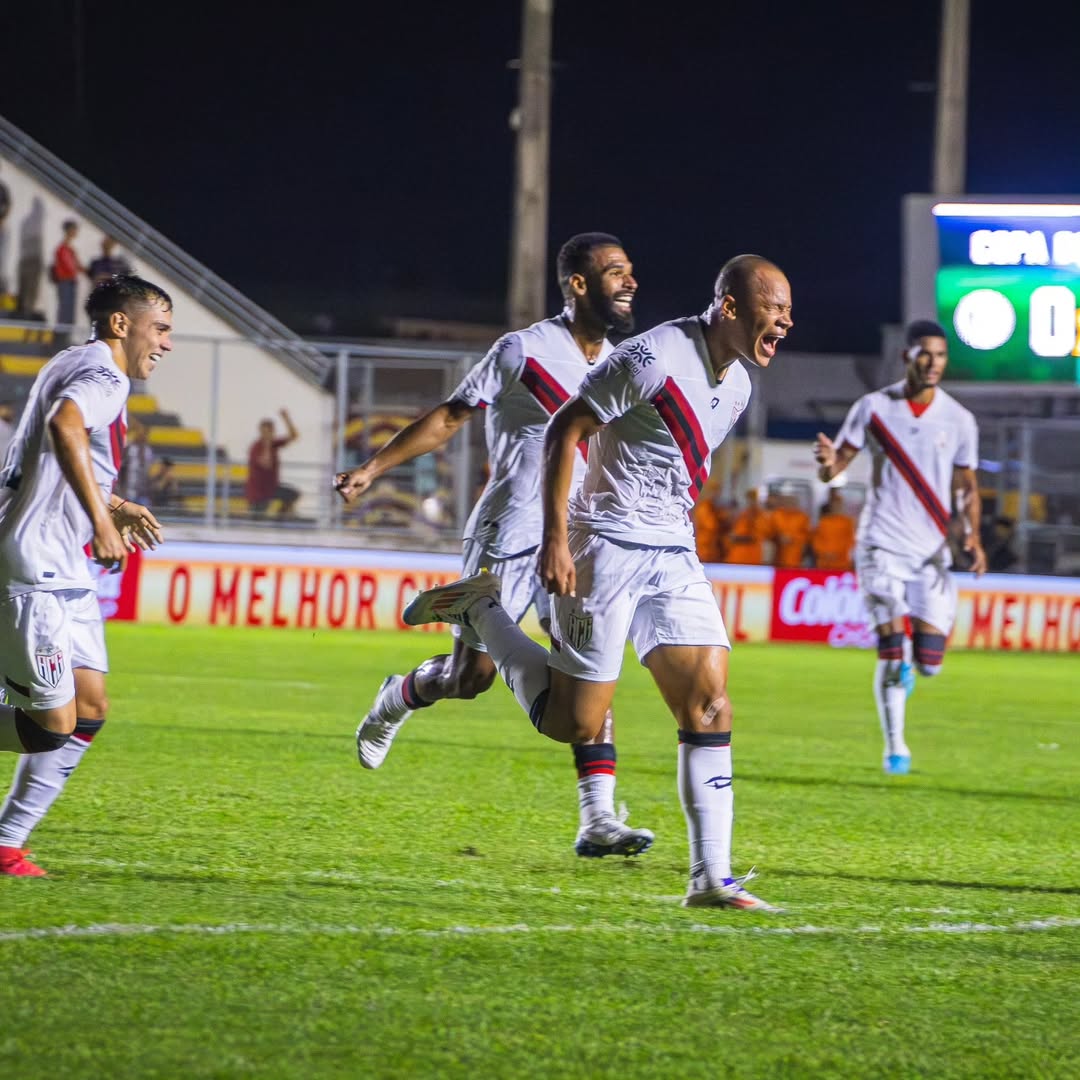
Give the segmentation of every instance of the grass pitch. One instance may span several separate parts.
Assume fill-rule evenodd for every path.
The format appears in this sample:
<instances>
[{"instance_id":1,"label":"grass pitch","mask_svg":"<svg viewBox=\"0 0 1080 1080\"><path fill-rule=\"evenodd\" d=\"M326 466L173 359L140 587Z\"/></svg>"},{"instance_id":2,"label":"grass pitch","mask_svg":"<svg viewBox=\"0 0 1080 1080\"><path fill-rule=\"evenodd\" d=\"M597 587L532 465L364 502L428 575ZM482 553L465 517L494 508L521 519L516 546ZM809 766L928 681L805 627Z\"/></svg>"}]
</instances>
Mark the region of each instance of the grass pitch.
<instances>
[{"instance_id":1,"label":"grass pitch","mask_svg":"<svg viewBox=\"0 0 1080 1080\"><path fill-rule=\"evenodd\" d=\"M796 647L742 646L733 655L737 872L758 864L754 891L789 910L782 916L681 909L688 854L675 785L675 729L643 669L629 656L616 704L620 797L658 840L641 859L578 860L572 850L578 812L570 751L538 737L501 684L475 703L445 703L411 718L382 769L371 774L357 766L352 732L386 672L403 671L450 641L433 634L398 635L110 627L112 718L32 844L49 880L0 879L0 1060L4 1076L81 1078L700 1077L1067 1077L1080 1075L1080 746L1075 657L951 654L940 679L921 682L909 705L910 777L885 778L870 691L871 654ZM0 760L0 783L6 785L13 759Z\"/></svg>"}]
</instances>

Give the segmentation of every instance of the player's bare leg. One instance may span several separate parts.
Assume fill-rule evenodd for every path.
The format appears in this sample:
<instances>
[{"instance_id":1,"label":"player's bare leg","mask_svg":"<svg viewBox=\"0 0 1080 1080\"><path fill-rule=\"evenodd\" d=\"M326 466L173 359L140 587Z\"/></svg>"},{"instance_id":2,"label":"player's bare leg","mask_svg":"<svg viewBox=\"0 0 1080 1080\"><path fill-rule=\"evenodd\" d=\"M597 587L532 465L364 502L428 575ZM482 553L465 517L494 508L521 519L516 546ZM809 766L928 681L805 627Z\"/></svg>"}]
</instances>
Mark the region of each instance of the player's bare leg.
<instances>
[{"instance_id":1,"label":"player's bare leg","mask_svg":"<svg viewBox=\"0 0 1080 1080\"><path fill-rule=\"evenodd\" d=\"M27 846L31 832L40 822L58 797L104 723L108 707L103 673L86 668L76 668L74 672L76 698L73 704L77 719L72 733L60 748L50 751L24 755L17 764L9 792L0 809L0 873L16 876L45 876L45 871L29 860Z\"/></svg>"},{"instance_id":2,"label":"player's bare leg","mask_svg":"<svg viewBox=\"0 0 1080 1080\"><path fill-rule=\"evenodd\" d=\"M628 828L614 813L614 751L611 706L616 684L580 681L548 666L548 651L524 633L499 602L499 581L491 575L482 574L427 591L406 608L403 620L412 626L439 620L473 627L488 649L488 656L537 729L555 741L573 744L579 769L579 802L581 806L581 826L574 850L589 858L611 854L635 855L647 849L655 839L649 830Z\"/></svg>"},{"instance_id":3,"label":"player's bare leg","mask_svg":"<svg viewBox=\"0 0 1080 1080\"><path fill-rule=\"evenodd\" d=\"M731 842L733 819L733 775L731 749L732 707L726 692L729 650L719 646L664 646L653 649L644 660L678 725L679 747L678 786L688 830L690 853L690 886L683 906L713 906L773 912L778 910L747 891L742 884L754 875L752 870L741 878L731 876Z\"/></svg>"}]
</instances>

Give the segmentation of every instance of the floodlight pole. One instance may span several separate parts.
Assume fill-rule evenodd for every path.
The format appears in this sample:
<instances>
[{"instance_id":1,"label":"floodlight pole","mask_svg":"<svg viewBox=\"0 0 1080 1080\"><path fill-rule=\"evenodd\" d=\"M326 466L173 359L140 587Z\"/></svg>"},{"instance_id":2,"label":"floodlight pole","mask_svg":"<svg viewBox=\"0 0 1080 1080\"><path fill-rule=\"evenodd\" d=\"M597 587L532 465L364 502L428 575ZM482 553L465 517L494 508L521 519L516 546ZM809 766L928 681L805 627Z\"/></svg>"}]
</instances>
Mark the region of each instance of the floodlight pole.
<instances>
[{"instance_id":1,"label":"floodlight pole","mask_svg":"<svg viewBox=\"0 0 1080 1080\"><path fill-rule=\"evenodd\" d=\"M969 53L970 0L943 0L939 60L933 177L933 194L963 194L966 186L966 125Z\"/></svg>"},{"instance_id":2,"label":"floodlight pole","mask_svg":"<svg viewBox=\"0 0 1080 1080\"><path fill-rule=\"evenodd\" d=\"M548 180L549 166L552 20L554 0L522 0L522 41L519 82L519 104L510 122L517 131L516 175L509 293L507 314L511 328L519 328L537 321L545 315L547 282Z\"/></svg>"}]
</instances>

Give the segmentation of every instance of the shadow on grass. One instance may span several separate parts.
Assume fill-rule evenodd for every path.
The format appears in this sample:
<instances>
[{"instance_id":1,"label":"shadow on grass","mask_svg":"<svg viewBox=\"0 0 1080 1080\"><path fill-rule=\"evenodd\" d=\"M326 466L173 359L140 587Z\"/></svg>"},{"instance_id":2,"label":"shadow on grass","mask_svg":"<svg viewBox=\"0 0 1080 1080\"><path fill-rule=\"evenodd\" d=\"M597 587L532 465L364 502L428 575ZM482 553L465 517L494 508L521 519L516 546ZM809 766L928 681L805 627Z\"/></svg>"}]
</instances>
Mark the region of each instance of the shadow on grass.
<instances>
[{"instance_id":1,"label":"shadow on grass","mask_svg":"<svg viewBox=\"0 0 1080 1080\"><path fill-rule=\"evenodd\" d=\"M1030 884L1005 884L989 882L895 876L887 876L853 873L840 871L830 872L811 871L770 866L770 875L796 878L838 880L888 885L909 885L913 886L1012 893L1031 893L1055 895L1080 895L1080 887Z\"/></svg>"}]
</instances>

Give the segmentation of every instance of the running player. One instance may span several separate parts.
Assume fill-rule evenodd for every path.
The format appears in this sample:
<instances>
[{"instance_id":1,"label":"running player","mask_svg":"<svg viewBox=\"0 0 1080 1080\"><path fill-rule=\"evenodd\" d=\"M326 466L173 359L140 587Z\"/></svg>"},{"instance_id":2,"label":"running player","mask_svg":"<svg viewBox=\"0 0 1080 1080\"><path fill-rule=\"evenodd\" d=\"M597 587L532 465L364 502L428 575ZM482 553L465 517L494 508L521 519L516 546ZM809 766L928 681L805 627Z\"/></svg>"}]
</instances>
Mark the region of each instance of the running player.
<instances>
[{"instance_id":1,"label":"running player","mask_svg":"<svg viewBox=\"0 0 1080 1080\"><path fill-rule=\"evenodd\" d=\"M95 287L86 303L94 333L91 342L61 351L38 373L0 474L0 663L8 704L0 705L0 749L21 754L12 788L0 811L0 874L43 877L45 872L27 859L26 839L57 796L106 719L105 673L108 669L103 624L84 548L88 547L96 564L122 569L133 546L152 548L163 539L160 526L148 509L112 494L122 455L130 379L147 379L171 344L172 301L161 288L135 276L113 277Z\"/></svg>"},{"instance_id":2,"label":"running player","mask_svg":"<svg viewBox=\"0 0 1080 1080\"><path fill-rule=\"evenodd\" d=\"M733 814L731 747L732 709L726 690L730 643L713 592L695 552L690 512L709 472L712 455L748 404L751 386L742 358L766 368L793 324L788 280L774 264L758 256L742 255L726 263L716 280L713 301L703 315L668 322L622 344L589 374L551 422L546 435L540 576L553 596L552 654L527 637L501 602L497 575L481 574L422 593L403 613L406 623L452 621L469 627L485 642L494 663L539 732L559 742L581 742L600 731L615 691L627 637L652 675L679 726L679 789L690 840L690 884L684 905L776 910L743 888L751 874L733 878L729 861ZM586 478L570 502L576 447L591 438Z\"/></svg>"},{"instance_id":3,"label":"running player","mask_svg":"<svg viewBox=\"0 0 1080 1080\"><path fill-rule=\"evenodd\" d=\"M632 306L637 284L621 241L607 233L585 233L570 238L559 251L556 274L566 303L562 314L503 336L446 401L403 430L359 468L336 476L335 485L347 502L355 500L384 472L442 446L472 417L483 411L491 475L464 531L464 572L472 575L482 568L498 573L503 582L505 606L516 623L526 614L537 593L546 600L536 575L536 553L541 523L540 481L544 431L551 414L574 392L591 366L605 359L612 349L605 334L613 327L625 333L633 328ZM452 654L433 657L406 675L389 675L356 733L360 764L373 769L381 765L398 731L412 712L446 698L472 699L490 687L497 672L484 644L469 627L454 626L456 638ZM628 828L614 813L615 755L613 721L609 712L602 727L573 748L578 777L580 825L574 849L582 856L635 855L647 849L654 839L650 830ZM587 448L583 440L571 463L574 484L583 476ZM537 603L542 623L548 613Z\"/></svg>"},{"instance_id":4,"label":"running player","mask_svg":"<svg viewBox=\"0 0 1080 1080\"><path fill-rule=\"evenodd\" d=\"M834 443L820 432L813 447L821 481L829 482L841 473L860 450L868 446L873 459L873 479L858 527L855 563L860 588L879 641L873 691L884 738L884 772L899 776L910 772L911 758L904 731L906 698L914 684L911 657L921 675L938 675L956 612L956 587L949 570L948 536L953 499L964 527L964 546L975 574L983 573L987 564L980 540L980 497L977 483L978 433L974 416L939 386L948 361L945 333L937 323L916 320L905 329L905 380L859 398L850 410ZM912 639L907 638L907 617L911 617Z\"/></svg>"}]
</instances>

